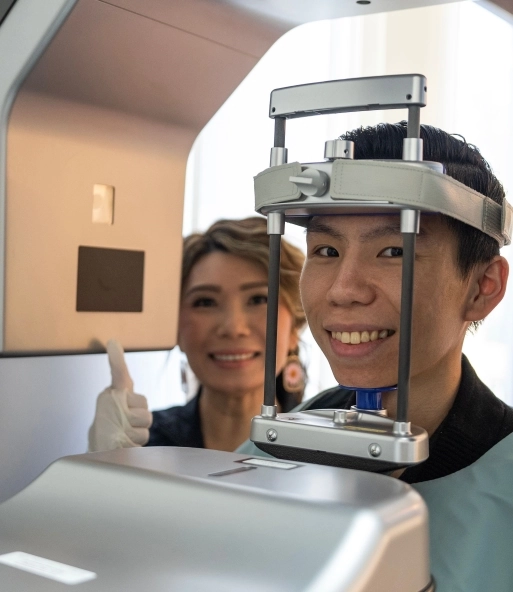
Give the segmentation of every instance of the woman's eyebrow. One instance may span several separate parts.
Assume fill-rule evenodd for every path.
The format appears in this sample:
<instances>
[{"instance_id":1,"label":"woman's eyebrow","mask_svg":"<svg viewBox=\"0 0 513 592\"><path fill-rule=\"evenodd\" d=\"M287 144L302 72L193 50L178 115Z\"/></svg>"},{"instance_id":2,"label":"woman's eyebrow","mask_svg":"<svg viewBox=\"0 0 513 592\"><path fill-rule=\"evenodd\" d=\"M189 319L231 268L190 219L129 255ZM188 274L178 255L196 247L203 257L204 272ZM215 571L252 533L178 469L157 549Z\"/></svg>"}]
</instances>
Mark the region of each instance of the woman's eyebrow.
<instances>
[{"instance_id":1,"label":"woman's eyebrow","mask_svg":"<svg viewBox=\"0 0 513 592\"><path fill-rule=\"evenodd\" d=\"M218 293L222 292L222 288L220 285L212 284L198 284L190 288L185 292L185 296L188 296L197 292L213 292ZM263 280L262 281L250 282L239 285L239 290L243 291L258 288L268 288L268 282Z\"/></svg>"},{"instance_id":2,"label":"woman's eyebrow","mask_svg":"<svg viewBox=\"0 0 513 592\"><path fill-rule=\"evenodd\" d=\"M193 293L203 291L209 291L218 293L221 292L221 288L219 285L209 284L198 284L186 290L185 295L187 296Z\"/></svg>"},{"instance_id":3,"label":"woman's eyebrow","mask_svg":"<svg viewBox=\"0 0 513 592\"><path fill-rule=\"evenodd\" d=\"M259 281L255 282L251 282L243 284L240 286L240 290L248 290L258 288L268 288L268 282L266 281Z\"/></svg>"}]
</instances>

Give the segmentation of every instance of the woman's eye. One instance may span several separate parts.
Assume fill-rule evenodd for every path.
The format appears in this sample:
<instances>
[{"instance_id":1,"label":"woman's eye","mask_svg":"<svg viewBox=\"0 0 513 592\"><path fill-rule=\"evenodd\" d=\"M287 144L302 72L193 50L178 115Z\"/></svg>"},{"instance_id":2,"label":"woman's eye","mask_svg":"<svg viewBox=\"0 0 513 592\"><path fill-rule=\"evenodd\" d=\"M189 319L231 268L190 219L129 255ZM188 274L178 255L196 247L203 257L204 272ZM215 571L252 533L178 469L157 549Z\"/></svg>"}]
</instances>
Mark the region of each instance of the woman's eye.
<instances>
[{"instance_id":1,"label":"woman's eye","mask_svg":"<svg viewBox=\"0 0 513 592\"><path fill-rule=\"evenodd\" d=\"M315 253L323 257L338 257L339 255L338 251L334 248L329 246L325 247L320 247Z\"/></svg>"},{"instance_id":2,"label":"woman's eye","mask_svg":"<svg viewBox=\"0 0 513 592\"><path fill-rule=\"evenodd\" d=\"M267 295L263 294L258 294L260 295L254 295L250 297L249 302L250 304L255 305L267 304L268 299Z\"/></svg>"},{"instance_id":3,"label":"woman's eye","mask_svg":"<svg viewBox=\"0 0 513 592\"><path fill-rule=\"evenodd\" d=\"M213 298L205 297L195 299L192 303L192 307L211 307L215 306L216 302Z\"/></svg>"},{"instance_id":4,"label":"woman's eye","mask_svg":"<svg viewBox=\"0 0 513 592\"><path fill-rule=\"evenodd\" d=\"M399 247L389 247L385 249L384 249L380 252L378 256L385 257L402 257L403 255L403 248Z\"/></svg>"}]
</instances>

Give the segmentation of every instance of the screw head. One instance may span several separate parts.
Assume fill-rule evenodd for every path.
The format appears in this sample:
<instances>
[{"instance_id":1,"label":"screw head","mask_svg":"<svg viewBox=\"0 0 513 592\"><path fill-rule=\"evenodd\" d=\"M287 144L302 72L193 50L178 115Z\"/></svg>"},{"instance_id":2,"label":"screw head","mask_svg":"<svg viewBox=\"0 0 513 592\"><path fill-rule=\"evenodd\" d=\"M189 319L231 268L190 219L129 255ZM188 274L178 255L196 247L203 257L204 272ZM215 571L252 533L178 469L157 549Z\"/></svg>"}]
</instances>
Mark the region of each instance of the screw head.
<instances>
[{"instance_id":1,"label":"screw head","mask_svg":"<svg viewBox=\"0 0 513 592\"><path fill-rule=\"evenodd\" d=\"M369 454L373 457L379 457L381 454L381 448L378 444L374 443L373 443L368 446Z\"/></svg>"},{"instance_id":2,"label":"screw head","mask_svg":"<svg viewBox=\"0 0 513 592\"><path fill-rule=\"evenodd\" d=\"M276 430L274 429L268 429L266 433L267 439L269 442L273 442L277 440L278 436L278 434Z\"/></svg>"}]
</instances>

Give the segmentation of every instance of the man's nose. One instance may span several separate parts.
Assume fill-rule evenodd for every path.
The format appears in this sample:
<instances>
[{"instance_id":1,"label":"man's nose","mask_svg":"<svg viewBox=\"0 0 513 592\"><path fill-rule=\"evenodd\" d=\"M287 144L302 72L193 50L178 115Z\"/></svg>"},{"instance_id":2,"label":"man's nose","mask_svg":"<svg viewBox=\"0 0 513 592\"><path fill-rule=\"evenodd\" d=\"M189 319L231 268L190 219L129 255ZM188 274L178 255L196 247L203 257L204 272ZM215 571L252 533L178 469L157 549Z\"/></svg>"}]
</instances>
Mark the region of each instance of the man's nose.
<instances>
[{"instance_id":1,"label":"man's nose","mask_svg":"<svg viewBox=\"0 0 513 592\"><path fill-rule=\"evenodd\" d=\"M356 259L345 259L341 261L336 274L326 296L329 303L335 306L367 305L372 303L376 295L371 271L361 262Z\"/></svg>"},{"instance_id":2,"label":"man's nose","mask_svg":"<svg viewBox=\"0 0 513 592\"><path fill-rule=\"evenodd\" d=\"M236 336L246 335L250 332L248 320L246 313L240 306L228 306L222 312L218 328L218 332L221 336L238 337Z\"/></svg>"}]
</instances>

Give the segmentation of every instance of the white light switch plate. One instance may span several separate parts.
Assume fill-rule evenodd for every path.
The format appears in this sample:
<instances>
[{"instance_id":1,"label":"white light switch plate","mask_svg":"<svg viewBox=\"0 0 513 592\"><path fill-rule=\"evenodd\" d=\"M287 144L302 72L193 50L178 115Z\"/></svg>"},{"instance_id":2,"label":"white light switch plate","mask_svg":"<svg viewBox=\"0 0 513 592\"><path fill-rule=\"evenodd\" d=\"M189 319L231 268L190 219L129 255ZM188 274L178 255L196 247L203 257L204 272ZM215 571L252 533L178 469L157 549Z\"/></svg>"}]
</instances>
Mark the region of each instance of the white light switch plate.
<instances>
[{"instance_id":1,"label":"white light switch plate","mask_svg":"<svg viewBox=\"0 0 513 592\"><path fill-rule=\"evenodd\" d=\"M93 184L93 200L92 223L108 224L113 225L114 205L114 186L99 184Z\"/></svg>"}]
</instances>

